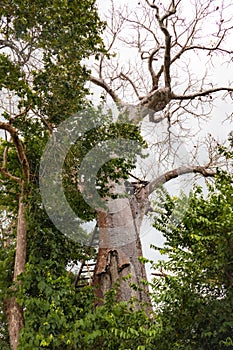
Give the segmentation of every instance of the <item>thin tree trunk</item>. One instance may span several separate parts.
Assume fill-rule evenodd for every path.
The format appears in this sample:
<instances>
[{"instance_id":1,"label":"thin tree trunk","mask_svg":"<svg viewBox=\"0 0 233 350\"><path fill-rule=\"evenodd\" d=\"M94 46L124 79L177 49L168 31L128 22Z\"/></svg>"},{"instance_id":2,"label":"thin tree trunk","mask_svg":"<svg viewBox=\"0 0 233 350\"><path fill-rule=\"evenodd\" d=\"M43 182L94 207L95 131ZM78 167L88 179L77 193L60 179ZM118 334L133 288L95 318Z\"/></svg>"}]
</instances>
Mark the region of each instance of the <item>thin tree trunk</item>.
<instances>
[{"instance_id":1,"label":"thin tree trunk","mask_svg":"<svg viewBox=\"0 0 233 350\"><path fill-rule=\"evenodd\" d=\"M15 257L14 274L13 281L15 282L20 274L24 272L25 268L26 260L26 240L27 230L25 216L25 205L23 201L23 196L21 195L19 199L18 218L17 227L17 231L16 250ZM23 310L21 306L16 302L16 297L12 297L4 302L4 308L7 318L10 343L12 350L17 350L18 343L19 339L19 335L20 331L24 325Z\"/></svg>"},{"instance_id":2,"label":"thin tree trunk","mask_svg":"<svg viewBox=\"0 0 233 350\"><path fill-rule=\"evenodd\" d=\"M128 198L108 199L108 210L99 212L99 216L98 220L100 244L98 254L96 268L94 275L93 283L97 288L96 293L97 301L97 305L101 304L101 299L103 300L105 293L112 288L117 288L117 301L127 301L134 297L137 301L134 306L138 309L139 303L147 303L147 309L151 307L148 288L149 287L142 282L147 280L145 266L138 260L142 255L142 249L139 234L142 221L148 202L148 196L142 187L137 193ZM124 193L125 189L123 185L117 185L114 190L118 193Z\"/></svg>"},{"instance_id":3,"label":"thin tree trunk","mask_svg":"<svg viewBox=\"0 0 233 350\"><path fill-rule=\"evenodd\" d=\"M24 326L23 313L22 307L18 304L15 297L13 297L4 302L4 310L7 318L8 326L9 337L10 341L10 345L12 350L17 350L19 337L19 333L23 326Z\"/></svg>"},{"instance_id":4,"label":"thin tree trunk","mask_svg":"<svg viewBox=\"0 0 233 350\"><path fill-rule=\"evenodd\" d=\"M14 281L16 281L17 277L22 273L23 273L25 269L26 259L26 249L27 229L25 217L25 207L23 195L21 195L19 199L18 219L17 226L17 231L16 252L15 256L14 275Z\"/></svg>"}]
</instances>

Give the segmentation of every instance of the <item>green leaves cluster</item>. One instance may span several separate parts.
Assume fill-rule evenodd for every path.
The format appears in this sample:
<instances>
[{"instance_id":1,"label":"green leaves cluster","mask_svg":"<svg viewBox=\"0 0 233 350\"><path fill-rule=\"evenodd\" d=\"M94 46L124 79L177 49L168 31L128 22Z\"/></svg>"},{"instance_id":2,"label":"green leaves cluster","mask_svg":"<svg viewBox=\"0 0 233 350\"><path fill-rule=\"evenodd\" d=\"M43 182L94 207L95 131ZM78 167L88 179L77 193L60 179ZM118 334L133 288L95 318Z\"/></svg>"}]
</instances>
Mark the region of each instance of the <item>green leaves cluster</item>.
<instances>
[{"instance_id":1,"label":"green leaves cluster","mask_svg":"<svg viewBox=\"0 0 233 350\"><path fill-rule=\"evenodd\" d=\"M1 19L1 45L3 52L0 56L1 69L0 74L0 87L6 89L19 98L13 101L20 111L24 107L38 113L51 123L57 123L76 111L81 106L87 92L84 86L88 73L81 61L91 55L104 50L99 34L105 26L99 19L94 1L64 1L60 0L46 1L12 1L4 0L1 5L0 15ZM11 114L6 112L4 116L10 118Z\"/></svg>"},{"instance_id":2,"label":"green leaves cluster","mask_svg":"<svg viewBox=\"0 0 233 350\"><path fill-rule=\"evenodd\" d=\"M147 146L143 139L137 126L129 123L114 123L111 113L104 113L99 106L97 109L89 108L77 114L78 123L87 123L89 127L89 131L82 135L70 149L66 157L63 170L63 181L66 197L73 210L84 220L90 220L94 219L96 214L95 209L87 204L83 198L82 188L79 187L85 186L85 190L91 195L94 188L98 193L101 198L112 195L109 191L109 181L121 181L129 177L129 172L136 167L136 159L139 155L143 156L143 151ZM87 157L89 166L84 169L84 173L81 172L81 165L86 156ZM124 142L129 142L128 149ZM96 207L101 206L101 203L96 203ZM103 159L104 164L100 164ZM95 151L91 154L88 152ZM90 126L93 122L93 127ZM109 155L112 155L110 159Z\"/></svg>"},{"instance_id":3,"label":"green leaves cluster","mask_svg":"<svg viewBox=\"0 0 233 350\"><path fill-rule=\"evenodd\" d=\"M42 299L30 299L30 301L26 301L27 308L26 313L27 319L21 338L21 345L19 349L27 350L42 349L58 349L63 348L69 350L85 349L89 350L96 349L118 349L153 350L153 336L155 335L154 324L147 316L143 310L133 311L133 304L119 303L115 303L115 293L112 289L107 295L106 302L102 307L94 308L92 289L86 287L77 293L66 285L64 279L53 281L49 274L45 283L39 285L41 292L53 287L53 294L48 292L46 301L42 303Z\"/></svg>"},{"instance_id":4,"label":"green leaves cluster","mask_svg":"<svg viewBox=\"0 0 233 350\"><path fill-rule=\"evenodd\" d=\"M213 185L209 185L207 197L200 188L196 188L189 198L189 206L181 222L177 224L169 209L176 206L178 201L183 200L170 198L167 202L167 211L156 219L155 226L163 232L166 238L165 248L159 251L167 256L167 260L159 262L155 268L164 271L164 277L155 279L153 287L153 297L161 325L159 349L227 349L232 348L233 341L232 337L233 325L232 311L233 299L233 262L232 258L233 250L233 189L230 175L219 173Z\"/></svg>"}]
</instances>

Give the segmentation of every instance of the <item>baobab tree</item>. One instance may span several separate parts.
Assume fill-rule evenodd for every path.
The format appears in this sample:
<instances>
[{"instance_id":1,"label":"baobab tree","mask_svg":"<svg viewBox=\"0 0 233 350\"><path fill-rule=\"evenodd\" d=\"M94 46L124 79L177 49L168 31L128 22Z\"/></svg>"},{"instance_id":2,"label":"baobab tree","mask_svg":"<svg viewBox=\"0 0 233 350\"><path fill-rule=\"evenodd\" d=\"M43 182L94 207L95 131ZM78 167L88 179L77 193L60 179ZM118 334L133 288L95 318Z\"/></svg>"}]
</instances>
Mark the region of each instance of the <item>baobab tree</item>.
<instances>
[{"instance_id":1,"label":"baobab tree","mask_svg":"<svg viewBox=\"0 0 233 350\"><path fill-rule=\"evenodd\" d=\"M146 120L158 128L162 123L167 123L167 140L171 141L173 124L180 126L179 132L184 131L184 123L186 119L210 118L212 107L217 98L224 98L225 103L229 102L233 89L227 79L220 85L213 74L218 64L229 66L232 57L229 48L229 36L231 32L231 4L218 1L197 1L193 4L185 1L164 1L162 5L143 0L132 8L117 10L112 2L112 13L109 18L107 29L105 55L99 35L103 28L92 1L79 1L74 2L61 1L41 7L41 2L31 1L25 3L4 1L1 10L0 60L1 64L1 114L0 129L5 138L1 140L1 163L0 167L1 187L1 223L7 218L1 228L1 251L6 258L4 262L5 272L1 277L2 309L7 319L11 348L17 349L19 333L24 324L24 317L29 308L19 305L16 298L26 266L35 251L35 247L30 251L32 241L38 243L36 254L47 262L39 266L38 273L45 267L55 245L49 245L49 239L41 245L40 237L52 232L53 241L58 239L57 232L43 211L38 192L38 172L40 157L49 136L55 137L54 127L85 105L85 83L88 77L91 83L100 87L113 101L121 114L128 114L128 121L139 127ZM142 254L140 235L142 221L148 210L149 198L157 187L182 174L198 173L204 176L213 176L217 159L212 155L206 164L192 163L170 169L154 178L150 175L142 181L132 178L132 184L120 180L107 183L114 195L117 194L119 198L110 197L106 203L108 210L95 208L99 230L100 245L93 283L98 286L97 295L102 297L106 291L118 284L118 300L128 300L134 296L141 302L148 301L147 288L142 281L146 279L145 267L137 260ZM130 47L130 51L138 55L132 61L121 63L117 49L119 43ZM90 75L82 64L92 54L97 56ZM33 273L29 285L34 285L29 293L38 291L39 298L41 290L37 278L33 280ZM206 70L195 71L193 62L205 62ZM63 264L63 272L69 260L66 254ZM59 243L61 252L65 240L63 236ZM82 194L82 183L78 188ZM37 209L31 214L30 208ZM51 265L49 273L53 272Z\"/></svg>"},{"instance_id":2,"label":"baobab tree","mask_svg":"<svg viewBox=\"0 0 233 350\"><path fill-rule=\"evenodd\" d=\"M227 73L232 59L232 52L229 47L229 37L232 32L231 15L232 5L223 1L188 1L177 0L161 2L142 0L135 5L126 5L119 9L113 0L108 15L105 41L108 55L100 55L92 67L90 82L101 88L107 101L112 101L117 107L119 111L128 113L129 122L138 125L143 125L143 121L149 118L149 122L159 128L161 123L167 123L167 134L168 140L172 133L172 126L177 125L182 136L185 121L205 119L211 118L214 102L221 97L226 105L231 101L232 91L231 82L223 77L222 83L213 75L218 64L224 65ZM131 183L133 190L128 197L115 199L109 198L106 202L107 210L98 210L98 221L100 243L93 283L98 286L97 295L103 297L106 291L118 284L118 300L128 300L133 296L143 303L148 301L147 288L143 282L146 278L145 266L138 260L142 255L140 232L142 221L148 210L150 198L156 188L176 177L189 173L200 174L205 177L214 176L217 160L212 153L208 162L201 164L192 161L175 168L171 168L154 178L149 175L145 182ZM125 181L116 184L111 182L111 191L120 194L126 193ZM186 136L191 137L190 129ZM171 150L168 143L163 144ZM131 288L130 283L137 287ZM128 56L132 51L132 57Z\"/></svg>"}]
</instances>

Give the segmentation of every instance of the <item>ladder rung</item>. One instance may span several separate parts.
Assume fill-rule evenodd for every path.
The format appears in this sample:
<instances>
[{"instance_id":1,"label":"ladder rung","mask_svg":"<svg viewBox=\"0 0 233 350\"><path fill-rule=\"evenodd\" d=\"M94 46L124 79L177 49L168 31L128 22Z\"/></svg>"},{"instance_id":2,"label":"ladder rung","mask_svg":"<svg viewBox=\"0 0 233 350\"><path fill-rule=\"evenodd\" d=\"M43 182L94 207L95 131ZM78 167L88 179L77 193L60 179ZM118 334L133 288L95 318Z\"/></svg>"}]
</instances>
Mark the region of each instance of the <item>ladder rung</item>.
<instances>
[{"instance_id":1,"label":"ladder rung","mask_svg":"<svg viewBox=\"0 0 233 350\"><path fill-rule=\"evenodd\" d=\"M90 282L94 274L96 263L95 258L91 258L93 259L90 259L90 262L83 260L80 267L75 281L74 284L77 288L80 288L84 286L88 285L88 279ZM95 246L96 251L96 253L99 245L99 230L97 226L97 224L94 229L91 238L90 236L89 245ZM81 282L87 281L87 284L79 284L79 281L83 281Z\"/></svg>"},{"instance_id":2,"label":"ladder rung","mask_svg":"<svg viewBox=\"0 0 233 350\"><path fill-rule=\"evenodd\" d=\"M93 270L94 272L94 266L96 265L87 266L86 264L84 267L83 265L82 271L86 270L87 272Z\"/></svg>"}]
</instances>

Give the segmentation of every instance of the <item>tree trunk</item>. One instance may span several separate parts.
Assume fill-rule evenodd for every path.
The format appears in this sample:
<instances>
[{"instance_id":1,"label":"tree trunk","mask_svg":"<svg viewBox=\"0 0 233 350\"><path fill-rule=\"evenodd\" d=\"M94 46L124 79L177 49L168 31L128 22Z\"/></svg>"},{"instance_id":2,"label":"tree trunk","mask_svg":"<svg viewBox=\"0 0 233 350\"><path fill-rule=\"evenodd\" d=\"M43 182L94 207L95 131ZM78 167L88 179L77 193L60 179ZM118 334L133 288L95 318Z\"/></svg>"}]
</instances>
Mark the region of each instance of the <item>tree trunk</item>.
<instances>
[{"instance_id":1,"label":"tree trunk","mask_svg":"<svg viewBox=\"0 0 233 350\"><path fill-rule=\"evenodd\" d=\"M142 249L139 235L141 223L148 204L148 194L144 187L136 188L136 192L129 198L108 199L106 211L99 211L98 223L99 229L99 236L100 242L96 267L94 275L93 283L97 288L96 293L97 301L97 305L100 305L106 292L113 288L117 288L117 301L127 301L132 298L136 299L135 308L140 307L139 303L146 303L148 311L151 307L148 288L149 287L142 282L147 280L145 266L139 261L139 257L142 257ZM115 185L114 192L121 193L125 193L125 187L122 185ZM131 285L135 286L132 289Z\"/></svg>"},{"instance_id":2,"label":"tree trunk","mask_svg":"<svg viewBox=\"0 0 233 350\"><path fill-rule=\"evenodd\" d=\"M22 194L19 199L18 219L17 224L17 231L16 252L15 256L14 275L14 281L16 281L17 277L22 273L23 273L25 269L26 259L26 248L27 230L25 216L25 209L24 198Z\"/></svg>"},{"instance_id":3,"label":"tree trunk","mask_svg":"<svg viewBox=\"0 0 233 350\"><path fill-rule=\"evenodd\" d=\"M25 268L26 260L26 236L27 232L25 216L24 209L25 211L25 206L23 200L23 196L20 196L19 201L17 231L16 250L15 257L14 274L13 281L16 282L19 275L24 272ZM21 306L16 302L16 297L12 297L4 302L4 308L7 318L10 343L12 350L16 350L18 345L19 335L20 331L24 325L23 310Z\"/></svg>"},{"instance_id":4,"label":"tree trunk","mask_svg":"<svg viewBox=\"0 0 233 350\"><path fill-rule=\"evenodd\" d=\"M17 350L18 343L19 337L19 333L23 326L24 326L23 313L22 307L18 304L15 297L13 297L4 302L4 309L7 319L9 336L11 348L13 350Z\"/></svg>"}]
</instances>

